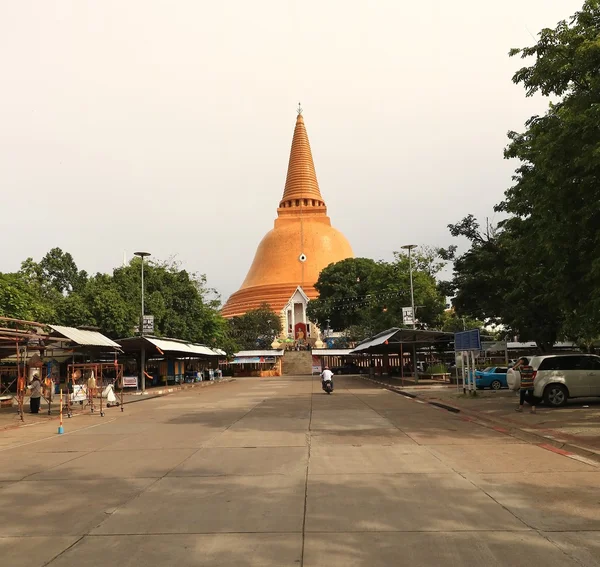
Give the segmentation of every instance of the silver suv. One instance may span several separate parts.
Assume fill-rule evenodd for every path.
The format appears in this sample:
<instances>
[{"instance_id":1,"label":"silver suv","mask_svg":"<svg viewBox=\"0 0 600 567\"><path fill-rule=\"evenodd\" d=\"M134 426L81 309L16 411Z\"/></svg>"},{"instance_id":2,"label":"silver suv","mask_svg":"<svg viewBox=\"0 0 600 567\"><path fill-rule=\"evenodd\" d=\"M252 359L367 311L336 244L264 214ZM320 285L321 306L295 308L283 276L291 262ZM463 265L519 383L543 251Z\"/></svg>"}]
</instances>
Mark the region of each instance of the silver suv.
<instances>
[{"instance_id":1,"label":"silver suv","mask_svg":"<svg viewBox=\"0 0 600 567\"><path fill-rule=\"evenodd\" d=\"M543 398L545 404L552 407L560 407L566 405L568 398L600 396L600 356L581 354L557 355L534 356L529 359L529 364L534 368L534 397ZM510 389L516 390L520 388L520 372L510 369L507 374L507 381Z\"/></svg>"}]
</instances>

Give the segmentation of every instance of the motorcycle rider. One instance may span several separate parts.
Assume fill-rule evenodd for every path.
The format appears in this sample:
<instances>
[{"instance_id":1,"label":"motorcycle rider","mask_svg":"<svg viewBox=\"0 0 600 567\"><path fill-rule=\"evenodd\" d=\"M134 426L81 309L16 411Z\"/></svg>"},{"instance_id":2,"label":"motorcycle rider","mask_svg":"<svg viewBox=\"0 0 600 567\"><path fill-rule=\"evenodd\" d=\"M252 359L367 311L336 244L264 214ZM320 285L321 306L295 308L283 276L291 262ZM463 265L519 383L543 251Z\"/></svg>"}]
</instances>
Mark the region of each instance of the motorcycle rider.
<instances>
[{"instance_id":1,"label":"motorcycle rider","mask_svg":"<svg viewBox=\"0 0 600 567\"><path fill-rule=\"evenodd\" d=\"M331 382L331 386L332 392L334 388L333 379L333 372L328 368L330 367L326 366L321 374L322 382L322 388L324 389L326 380Z\"/></svg>"}]
</instances>

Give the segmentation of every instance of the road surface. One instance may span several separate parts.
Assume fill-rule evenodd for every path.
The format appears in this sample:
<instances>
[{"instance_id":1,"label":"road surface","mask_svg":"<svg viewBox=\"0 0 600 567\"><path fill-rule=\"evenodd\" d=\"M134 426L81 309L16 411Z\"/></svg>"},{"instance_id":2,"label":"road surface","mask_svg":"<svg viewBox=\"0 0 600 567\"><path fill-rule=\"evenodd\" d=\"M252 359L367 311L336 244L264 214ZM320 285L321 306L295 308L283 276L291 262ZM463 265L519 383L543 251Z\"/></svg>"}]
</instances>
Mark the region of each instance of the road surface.
<instances>
[{"instance_id":1,"label":"road surface","mask_svg":"<svg viewBox=\"0 0 600 567\"><path fill-rule=\"evenodd\" d=\"M125 412L110 408L105 417L85 415L65 421L65 435L56 435L57 421L0 433L0 564L15 567L74 567L113 565L121 567L264 566L346 567L431 566L600 566L600 468L521 441L503 433L464 421L457 415L382 389L358 378L338 378L333 396L322 393L318 379L300 378L243 379L125 406Z\"/></svg>"}]
</instances>

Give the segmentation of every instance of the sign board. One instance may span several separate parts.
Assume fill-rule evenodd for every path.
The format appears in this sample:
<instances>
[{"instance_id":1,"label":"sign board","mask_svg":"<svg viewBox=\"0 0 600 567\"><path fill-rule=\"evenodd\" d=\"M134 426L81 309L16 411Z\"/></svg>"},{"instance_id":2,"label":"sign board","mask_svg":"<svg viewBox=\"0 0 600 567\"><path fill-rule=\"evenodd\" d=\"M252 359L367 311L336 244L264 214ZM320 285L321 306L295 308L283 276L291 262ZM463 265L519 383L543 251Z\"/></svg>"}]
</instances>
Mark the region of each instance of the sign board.
<instances>
[{"instance_id":1,"label":"sign board","mask_svg":"<svg viewBox=\"0 0 600 567\"><path fill-rule=\"evenodd\" d=\"M138 384L138 377L136 376L123 376L123 388L137 388Z\"/></svg>"},{"instance_id":2,"label":"sign board","mask_svg":"<svg viewBox=\"0 0 600 567\"><path fill-rule=\"evenodd\" d=\"M414 325L414 316L412 307L403 307L402 310L403 323L405 324L409 324Z\"/></svg>"},{"instance_id":3,"label":"sign board","mask_svg":"<svg viewBox=\"0 0 600 567\"><path fill-rule=\"evenodd\" d=\"M312 374L321 374L322 370L322 366L320 357L318 356L313 355L312 358Z\"/></svg>"},{"instance_id":4,"label":"sign board","mask_svg":"<svg viewBox=\"0 0 600 567\"><path fill-rule=\"evenodd\" d=\"M480 332L478 328L473 330L455 333L455 352L476 351L480 351L481 347Z\"/></svg>"},{"instance_id":5,"label":"sign board","mask_svg":"<svg viewBox=\"0 0 600 567\"><path fill-rule=\"evenodd\" d=\"M81 402L86 401L87 397L87 388L83 385L74 384L73 389L71 395L71 402Z\"/></svg>"},{"instance_id":6,"label":"sign board","mask_svg":"<svg viewBox=\"0 0 600 567\"><path fill-rule=\"evenodd\" d=\"M144 315L143 320L143 331L146 335L146 333L150 333L150 334L154 333L154 316L152 315Z\"/></svg>"}]
</instances>

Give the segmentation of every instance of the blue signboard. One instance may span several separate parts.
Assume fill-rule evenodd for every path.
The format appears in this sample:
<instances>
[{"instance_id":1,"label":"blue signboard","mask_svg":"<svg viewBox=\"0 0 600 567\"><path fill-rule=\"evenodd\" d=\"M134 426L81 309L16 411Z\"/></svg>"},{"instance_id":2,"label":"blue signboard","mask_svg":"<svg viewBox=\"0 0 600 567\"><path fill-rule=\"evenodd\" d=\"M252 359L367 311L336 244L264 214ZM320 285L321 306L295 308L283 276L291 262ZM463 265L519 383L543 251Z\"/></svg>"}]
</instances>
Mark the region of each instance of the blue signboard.
<instances>
[{"instance_id":1,"label":"blue signboard","mask_svg":"<svg viewBox=\"0 0 600 567\"><path fill-rule=\"evenodd\" d=\"M455 352L472 351L480 351L481 347L480 332L478 328L473 330L455 333Z\"/></svg>"}]
</instances>

